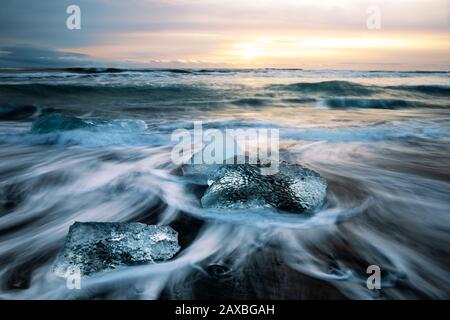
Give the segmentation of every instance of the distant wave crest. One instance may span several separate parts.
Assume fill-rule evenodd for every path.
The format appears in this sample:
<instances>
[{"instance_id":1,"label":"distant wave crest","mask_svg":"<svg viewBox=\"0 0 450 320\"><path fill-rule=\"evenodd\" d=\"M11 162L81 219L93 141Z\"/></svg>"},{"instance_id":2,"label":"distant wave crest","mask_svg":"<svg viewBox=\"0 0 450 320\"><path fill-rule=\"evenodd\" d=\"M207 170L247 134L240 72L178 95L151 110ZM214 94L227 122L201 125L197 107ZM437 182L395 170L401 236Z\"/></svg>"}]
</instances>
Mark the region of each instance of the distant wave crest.
<instances>
[{"instance_id":1,"label":"distant wave crest","mask_svg":"<svg viewBox=\"0 0 450 320\"><path fill-rule=\"evenodd\" d=\"M370 95L375 93L379 91L377 87L361 85L353 82L345 81L325 81L321 82L312 82L298 83L283 85L272 85L268 87L273 89L293 91L297 92L306 93L320 93L330 95Z\"/></svg>"},{"instance_id":2,"label":"distant wave crest","mask_svg":"<svg viewBox=\"0 0 450 320\"><path fill-rule=\"evenodd\" d=\"M327 107L336 108L363 108L386 109L418 108L441 107L444 107L440 105L436 105L428 104L418 101L413 101L398 99L369 99L347 98L339 97L341 98L333 98L327 99L323 102Z\"/></svg>"}]
</instances>

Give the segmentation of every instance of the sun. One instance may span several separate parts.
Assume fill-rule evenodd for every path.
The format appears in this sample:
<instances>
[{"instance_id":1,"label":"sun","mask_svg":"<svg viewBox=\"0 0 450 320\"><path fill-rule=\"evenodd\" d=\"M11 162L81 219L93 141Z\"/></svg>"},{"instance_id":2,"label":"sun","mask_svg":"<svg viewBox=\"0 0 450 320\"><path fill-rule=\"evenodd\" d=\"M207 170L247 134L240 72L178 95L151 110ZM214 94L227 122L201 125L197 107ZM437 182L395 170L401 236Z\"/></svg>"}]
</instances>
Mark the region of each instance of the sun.
<instances>
[{"instance_id":1,"label":"sun","mask_svg":"<svg viewBox=\"0 0 450 320\"><path fill-rule=\"evenodd\" d=\"M253 59L262 55L263 54L261 46L257 43L243 43L238 46L239 47L238 51L238 55L247 60Z\"/></svg>"}]
</instances>

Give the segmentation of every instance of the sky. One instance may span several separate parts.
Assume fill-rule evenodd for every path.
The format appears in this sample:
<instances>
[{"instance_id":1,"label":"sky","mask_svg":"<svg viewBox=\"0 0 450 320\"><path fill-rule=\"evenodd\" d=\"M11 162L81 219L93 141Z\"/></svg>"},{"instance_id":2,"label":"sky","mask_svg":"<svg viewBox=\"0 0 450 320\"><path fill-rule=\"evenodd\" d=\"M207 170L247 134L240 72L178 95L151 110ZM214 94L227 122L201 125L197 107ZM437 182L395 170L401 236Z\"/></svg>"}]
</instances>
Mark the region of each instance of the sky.
<instances>
[{"instance_id":1,"label":"sky","mask_svg":"<svg viewBox=\"0 0 450 320\"><path fill-rule=\"evenodd\" d=\"M188 68L247 68L378 69L450 70L450 0L222 0L41 0L37 1L21 0L0 0L0 67L50 67L85 66ZM67 7L72 4L79 5L81 12L81 30L70 30L66 27ZM368 28L368 20L377 23L378 28Z\"/></svg>"}]
</instances>

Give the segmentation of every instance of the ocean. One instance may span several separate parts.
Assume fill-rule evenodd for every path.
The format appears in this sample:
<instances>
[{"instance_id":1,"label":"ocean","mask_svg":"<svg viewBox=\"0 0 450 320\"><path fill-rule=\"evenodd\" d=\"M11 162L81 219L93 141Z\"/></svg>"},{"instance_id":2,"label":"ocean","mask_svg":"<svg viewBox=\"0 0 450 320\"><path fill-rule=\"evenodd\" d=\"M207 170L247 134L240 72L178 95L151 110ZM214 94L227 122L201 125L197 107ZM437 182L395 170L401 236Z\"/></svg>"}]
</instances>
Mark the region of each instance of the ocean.
<instances>
[{"instance_id":1,"label":"ocean","mask_svg":"<svg viewBox=\"0 0 450 320\"><path fill-rule=\"evenodd\" d=\"M69 68L65 69L0 69L0 299L188 299L211 298L271 299L367 299L450 298L450 72L424 71L280 70L276 69L136 70L105 68ZM206 128L221 129L276 128L280 136L280 159L305 166L318 172L328 181L325 205L312 215L264 210L217 210L201 208L199 193L171 160L172 134L177 129L193 130L195 120ZM68 290L65 281L51 273L51 265L63 244L69 228L75 221L134 222L172 226L179 234L181 250L173 259L163 263L124 267L84 279L82 290ZM367 286L367 268L374 265L381 269L381 290L370 290ZM53 117L53 121L41 123L47 117Z\"/></svg>"}]
</instances>

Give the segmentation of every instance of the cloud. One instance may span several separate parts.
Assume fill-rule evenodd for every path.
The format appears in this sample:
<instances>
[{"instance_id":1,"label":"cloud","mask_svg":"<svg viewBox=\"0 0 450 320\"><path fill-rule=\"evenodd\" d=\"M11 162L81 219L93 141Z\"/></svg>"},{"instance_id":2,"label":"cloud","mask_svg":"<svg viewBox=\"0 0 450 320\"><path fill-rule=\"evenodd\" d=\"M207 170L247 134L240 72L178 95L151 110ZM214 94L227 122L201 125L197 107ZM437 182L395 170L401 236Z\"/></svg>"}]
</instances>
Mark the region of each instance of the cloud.
<instances>
[{"instance_id":1,"label":"cloud","mask_svg":"<svg viewBox=\"0 0 450 320\"><path fill-rule=\"evenodd\" d=\"M3 0L0 12L0 42L3 46L16 47L17 57L10 55L0 61L9 65L21 63L60 65L64 64L83 63L87 56L72 56L74 52L85 54L95 63L124 66L145 65L149 60L172 61L202 61L206 64L222 64L239 63L267 66L288 65L292 67L302 67L304 63L335 63L339 60L364 62L373 61L388 63L404 62L406 56L412 64L424 62L424 55L430 63L439 63L448 57L450 9L448 0L376 0L382 12L382 30L372 32L366 29L367 7L375 3L371 0L259 0L201 0L57 0ZM81 30L70 30L66 28L67 6L75 3L81 7ZM379 48L357 48L347 39L360 39L356 45L368 44L367 38L380 38L374 42L390 44ZM414 39L415 45L399 48L395 42L399 39ZM35 52L42 46L53 53ZM28 54L18 49L35 48ZM271 45L258 43L266 40L271 41ZM310 48L309 43L318 44L316 48ZM241 47L252 47L243 51ZM351 46L343 47L342 42ZM36 60L37 53L41 58ZM171 62L174 66L179 62Z\"/></svg>"}]
</instances>

